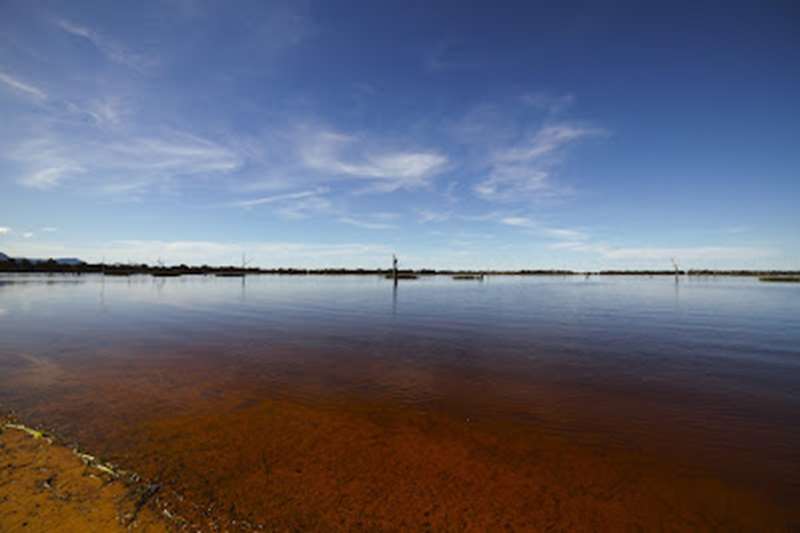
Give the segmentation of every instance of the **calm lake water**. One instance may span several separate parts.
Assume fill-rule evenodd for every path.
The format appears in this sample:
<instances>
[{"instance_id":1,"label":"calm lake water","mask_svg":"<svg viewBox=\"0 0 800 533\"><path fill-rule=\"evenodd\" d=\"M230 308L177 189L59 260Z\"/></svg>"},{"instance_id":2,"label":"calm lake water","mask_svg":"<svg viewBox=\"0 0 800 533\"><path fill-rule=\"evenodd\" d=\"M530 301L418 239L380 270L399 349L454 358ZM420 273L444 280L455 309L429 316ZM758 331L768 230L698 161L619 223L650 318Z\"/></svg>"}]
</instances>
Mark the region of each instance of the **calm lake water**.
<instances>
[{"instance_id":1,"label":"calm lake water","mask_svg":"<svg viewBox=\"0 0 800 533\"><path fill-rule=\"evenodd\" d=\"M655 528L692 530L791 529L800 527L800 320L800 285L728 278L605 277L490 277L482 282L436 277L392 283L379 277L184 276L180 278L16 275L0 275L0 408L13 409L26 421L41 425L159 483L172 510L201 527L259 525L274 529L455 530L539 529L604 530Z\"/></svg>"}]
</instances>

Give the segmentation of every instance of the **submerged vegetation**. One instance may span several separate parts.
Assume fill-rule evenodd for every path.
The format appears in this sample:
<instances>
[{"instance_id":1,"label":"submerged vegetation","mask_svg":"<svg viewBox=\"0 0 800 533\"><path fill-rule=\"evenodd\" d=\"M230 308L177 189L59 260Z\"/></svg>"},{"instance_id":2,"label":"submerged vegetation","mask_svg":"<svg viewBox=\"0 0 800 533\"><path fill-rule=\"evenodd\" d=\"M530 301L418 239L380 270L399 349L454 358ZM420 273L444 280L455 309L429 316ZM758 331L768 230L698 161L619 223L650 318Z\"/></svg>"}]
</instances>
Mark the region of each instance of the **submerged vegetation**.
<instances>
[{"instance_id":1,"label":"submerged vegetation","mask_svg":"<svg viewBox=\"0 0 800 533\"><path fill-rule=\"evenodd\" d=\"M485 275L481 274L458 274L452 276L452 279L457 280L483 280Z\"/></svg>"},{"instance_id":2,"label":"submerged vegetation","mask_svg":"<svg viewBox=\"0 0 800 533\"><path fill-rule=\"evenodd\" d=\"M765 276L760 276L758 280L765 282L800 282L800 275L769 275Z\"/></svg>"},{"instance_id":3,"label":"submerged vegetation","mask_svg":"<svg viewBox=\"0 0 800 533\"><path fill-rule=\"evenodd\" d=\"M387 279L399 279L397 280L406 279L418 279L419 275L415 273L411 272L399 272L395 275L394 273L388 273L383 276Z\"/></svg>"}]
</instances>

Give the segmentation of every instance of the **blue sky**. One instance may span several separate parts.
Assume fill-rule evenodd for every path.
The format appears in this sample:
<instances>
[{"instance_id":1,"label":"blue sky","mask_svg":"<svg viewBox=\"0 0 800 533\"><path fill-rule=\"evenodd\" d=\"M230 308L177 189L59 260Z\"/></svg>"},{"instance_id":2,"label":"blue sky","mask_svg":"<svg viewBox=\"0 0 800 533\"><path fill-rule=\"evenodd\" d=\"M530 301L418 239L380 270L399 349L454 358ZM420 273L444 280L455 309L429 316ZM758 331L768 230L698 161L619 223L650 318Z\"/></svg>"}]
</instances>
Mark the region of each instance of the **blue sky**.
<instances>
[{"instance_id":1,"label":"blue sky","mask_svg":"<svg viewBox=\"0 0 800 533\"><path fill-rule=\"evenodd\" d=\"M0 3L0 250L12 255L81 257L90 260L225 264L239 262L244 251L257 266L387 266L394 251L405 267L464 268L669 268L671 256L688 268L800 268L800 109L800 10L794 2L709 3L701 2L543 2L208 2L197 0L142 2L35 2L6 0Z\"/></svg>"}]
</instances>

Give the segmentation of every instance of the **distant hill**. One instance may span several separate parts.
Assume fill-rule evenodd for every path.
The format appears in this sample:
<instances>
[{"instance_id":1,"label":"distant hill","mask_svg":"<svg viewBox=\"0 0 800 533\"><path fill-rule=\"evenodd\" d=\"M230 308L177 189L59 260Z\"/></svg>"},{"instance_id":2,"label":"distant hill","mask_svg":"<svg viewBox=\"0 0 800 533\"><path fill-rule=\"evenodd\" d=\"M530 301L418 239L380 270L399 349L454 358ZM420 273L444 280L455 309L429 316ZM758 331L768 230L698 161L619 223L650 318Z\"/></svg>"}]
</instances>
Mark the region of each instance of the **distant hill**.
<instances>
[{"instance_id":1,"label":"distant hill","mask_svg":"<svg viewBox=\"0 0 800 533\"><path fill-rule=\"evenodd\" d=\"M78 265L85 264L85 262L77 258L56 258L55 261L57 263L63 265L77 266Z\"/></svg>"},{"instance_id":2,"label":"distant hill","mask_svg":"<svg viewBox=\"0 0 800 533\"><path fill-rule=\"evenodd\" d=\"M11 260L22 261L26 260L33 264L46 262L50 259L30 258L25 258L21 257L13 258L1 252L0 253L0 262L11 261ZM58 265L75 266L85 264L85 262L77 258L55 258L54 260Z\"/></svg>"}]
</instances>

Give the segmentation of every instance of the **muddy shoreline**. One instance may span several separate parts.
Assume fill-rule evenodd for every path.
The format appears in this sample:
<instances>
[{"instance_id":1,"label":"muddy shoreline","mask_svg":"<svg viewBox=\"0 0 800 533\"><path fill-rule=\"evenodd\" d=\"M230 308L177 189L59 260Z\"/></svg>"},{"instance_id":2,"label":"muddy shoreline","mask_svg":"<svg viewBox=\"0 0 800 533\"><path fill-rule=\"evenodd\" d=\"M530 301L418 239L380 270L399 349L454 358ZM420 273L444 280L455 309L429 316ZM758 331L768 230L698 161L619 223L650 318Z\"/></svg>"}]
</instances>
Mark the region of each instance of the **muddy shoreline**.
<instances>
[{"instance_id":1,"label":"muddy shoreline","mask_svg":"<svg viewBox=\"0 0 800 533\"><path fill-rule=\"evenodd\" d=\"M51 433L24 425L13 414L0 415L0 531L136 531L153 533L178 529L186 523L178 517L173 516L158 496L160 485L145 482L135 473L122 470L66 443Z\"/></svg>"}]
</instances>

